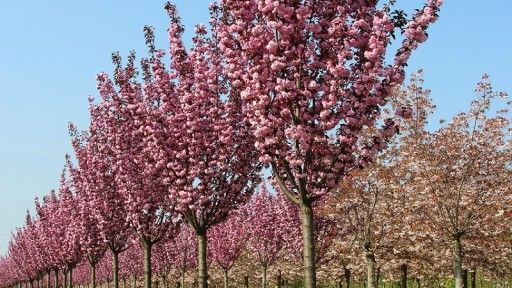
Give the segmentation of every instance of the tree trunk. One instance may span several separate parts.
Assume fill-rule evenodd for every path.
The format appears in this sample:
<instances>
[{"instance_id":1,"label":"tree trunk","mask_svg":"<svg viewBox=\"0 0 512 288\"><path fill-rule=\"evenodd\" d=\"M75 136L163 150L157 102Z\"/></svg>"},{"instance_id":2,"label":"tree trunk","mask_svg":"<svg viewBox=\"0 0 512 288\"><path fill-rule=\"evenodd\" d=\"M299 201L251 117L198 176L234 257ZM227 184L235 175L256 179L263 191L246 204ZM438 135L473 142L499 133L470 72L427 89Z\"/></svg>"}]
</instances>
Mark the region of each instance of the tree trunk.
<instances>
[{"instance_id":1,"label":"tree trunk","mask_svg":"<svg viewBox=\"0 0 512 288\"><path fill-rule=\"evenodd\" d=\"M311 203L305 203L303 202L300 207L301 213L302 230L303 238L303 250L304 272L304 288L315 288L316 286L315 248L314 237L314 228L313 211Z\"/></svg>"},{"instance_id":2,"label":"tree trunk","mask_svg":"<svg viewBox=\"0 0 512 288\"><path fill-rule=\"evenodd\" d=\"M344 275L346 284L346 288L350 288L351 276L351 272L349 268L344 268Z\"/></svg>"},{"instance_id":3,"label":"tree trunk","mask_svg":"<svg viewBox=\"0 0 512 288\"><path fill-rule=\"evenodd\" d=\"M113 264L113 276L114 288L119 288L119 253L116 251L112 251L112 255L113 259L112 258Z\"/></svg>"},{"instance_id":4,"label":"tree trunk","mask_svg":"<svg viewBox=\"0 0 512 288\"><path fill-rule=\"evenodd\" d=\"M222 269L224 273L223 272L224 276L223 274L224 278L224 288L228 288L228 270L226 269Z\"/></svg>"},{"instance_id":5,"label":"tree trunk","mask_svg":"<svg viewBox=\"0 0 512 288\"><path fill-rule=\"evenodd\" d=\"M462 257L462 248L460 236L453 239L453 244L454 264L453 262L454 268L455 288L463 288L463 284Z\"/></svg>"},{"instance_id":6,"label":"tree trunk","mask_svg":"<svg viewBox=\"0 0 512 288\"><path fill-rule=\"evenodd\" d=\"M181 283L180 283L182 288L185 288L185 272L186 271L182 270L181 277Z\"/></svg>"},{"instance_id":7,"label":"tree trunk","mask_svg":"<svg viewBox=\"0 0 512 288\"><path fill-rule=\"evenodd\" d=\"M51 288L51 271L48 271L47 276L47 288ZM20 283L20 288L21 288L21 284Z\"/></svg>"},{"instance_id":8,"label":"tree trunk","mask_svg":"<svg viewBox=\"0 0 512 288\"><path fill-rule=\"evenodd\" d=\"M372 251L371 250L367 250L366 254L367 268L367 288L375 288L375 257Z\"/></svg>"},{"instance_id":9,"label":"tree trunk","mask_svg":"<svg viewBox=\"0 0 512 288\"><path fill-rule=\"evenodd\" d=\"M421 281L419 277L417 277L416 280L417 288L421 288Z\"/></svg>"},{"instance_id":10,"label":"tree trunk","mask_svg":"<svg viewBox=\"0 0 512 288\"><path fill-rule=\"evenodd\" d=\"M144 251L144 272L145 288L151 288L152 286L152 272L151 257L152 243L149 241L143 241Z\"/></svg>"},{"instance_id":11,"label":"tree trunk","mask_svg":"<svg viewBox=\"0 0 512 288\"><path fill-rule=\"evenodd\" d=\"M463 269L463 286L464 288L468 288L468 271L467 269Z\"/></svg>"},{"instance_id":12,"label":"tree trunk","mask_svg":"<svg viewBox=\"0 0 512 288\"><path fill-rule=\"evenodd\" d=\"M401 288L407 288L408 269L408 268L406 263L402 263L400 267L401 273Z\"/></svg>"},{"instance_id":13,"label":"tree trunk","mask_svg":"<svg viewBox=\"0 0 512 288\"><path fill-rule=\"evenodd\" d=\"M64 273L63 288L67 288L68 282L68 271L64 270Z\"/></svg>"},{"instance_id":14,"label":"tree trunk","mask_svg":"<svg viewBox=\"0 0 512 288\"><path fill-rule=\"evenodd\" d=\"M246 274L244 277L244 286L245 288L249 288L249 278Z\"/></svg>"},{"instance_id":15,"label":"tree trunk","mask_svg":"<svg viewBox=\"0 0 512 288\"><path fill-rule=\"evenodd\" d=\"M55 288L59 288L59 270L57 269L54 270L55 276Z\"/></svg>"},{"instance_id":16,"label":"tree trunk","mask_svg":"<svg viewBox=\"0 0 512 288\"><path fill-rule=\"evenodd\" d=\"M265 265L263 265L262 274L262 288L266 288L267 286L267 266Z\"/></svg>"},{"instance_id":17,"label":"tree trunk","mask_svg":"<svg viewBox=\"0 0 512 288\"><path fill-rule=\"evenodd\" d=\"M137 286L137 282L136 275L134 275L133 278L133 288L136 288Z\"/></svg>"},{"instance_id":18,"label":"tree trunk","mask_svg":"<svg viewBox=\"0 0 512 288\"><path fill-rule=\"evenodd\" d=\"M277 288L281 288L282 286L282 274L281 270L278 271L277 282Z\"/></svg>"},{"instance_id":19,"label":"tree trunk","mask_svg":"<svg viewBox=\"0 0 512 288\"><path fill-rule=\"evenodd\" d=\"M207 260L206 255L207 257L207 239L206 232L208 231L202 231L197 233L198 239L198 288L207 288L208 286ZM146 287L149 288L151 287Z\"/></svg>"},{"instance_id":20,"label":"tree trunk","mask_svg":"<svg viewBox=\"0 0 512 288\"><path fill-rule=\"evenodd\" d=\"M72 288L73 288L73 267L69 266L69 286L67 287Z\"/></svg>"},{"instance_id":21,"label":"tree trunk","mask_svg":"<svg viewBox=\"0 0 512 288\"><path fill-rule=\"evenodd\" d=\"M91 278L92 288L96 288L96 263L91 263Z\"/></svg>"},{"instance_id":22,"label":"tree trunk","mask_svg":"<svg viewBox=\"0 0 512 288\"><path fill-rule=\"evenodd\" d=\"M381 287L379 286L380 284L381 271L380 268L381 267L377 268L376 277L376 282L375 280L376 286L377 287Z\"/></svg>"},{"instance_id":23,"label":"tree trunk","mask_svg":"<svg viewBox=\"0 0 512 288\"><path fill-rule=\"evenodd\" d=\"M471 288L476 288L476 269L474 269L470 272L471 276Z\"/></svg>"}]
</instances>

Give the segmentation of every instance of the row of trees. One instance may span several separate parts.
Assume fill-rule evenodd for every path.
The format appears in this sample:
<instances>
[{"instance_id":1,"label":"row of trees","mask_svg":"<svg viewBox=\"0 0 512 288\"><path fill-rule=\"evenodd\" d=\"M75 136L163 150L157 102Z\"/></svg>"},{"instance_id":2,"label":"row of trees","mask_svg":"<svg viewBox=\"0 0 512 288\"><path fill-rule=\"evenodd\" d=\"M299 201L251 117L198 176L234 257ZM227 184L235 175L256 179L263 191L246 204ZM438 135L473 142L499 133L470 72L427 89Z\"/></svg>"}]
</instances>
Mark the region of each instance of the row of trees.
<instances>
[{"instance_id":1,"label":"row of trees","mask_svg":"<svg viewBox=\"0 0 512 288\"><path fill-rule=\"evenodd\" d=\"M113 78L104 73L98 75L99 101L90 100L91 125L85 133L70 125L75 158L67 157L58 194L54 192L36 204L37 216L27 218L26 226L15 232L7 258L0 265L7 266L6 285L40 279L52 271L58 287L59 271L66 271L66 286L73 278L73 270L86 260L91 268L94 288L96 269L108 249L112 257L114 288L119 286L119 260L136 238L143 252L145 287L151 288L155 248L164 243L172 243L185 229L191 229L197 241L198 287L206 287L208 278L207 251L219 238L210 234L249 201L260 180L263 167L271 171L271 183L284 199L274 209L296 210L294 217L276 216L287 220L286 235L303 235L291 246L302 253L305 287L316 287L316 263L323 258L320 251L331 244L319 235L332 235L328 218L336 218L336 231L354 235L354 243L363 243L368 263L368 285L373 285L380 240L389 238L375 235L393 234L384 215L394 210L382 208L401 201L388 201L388 196L404 190L400 219L410 232L412 224L438 228L419 239L450 236L454 244L456 284L461 287L463 239L480 224L481 216L503 204L507 198L510 144L506 138L508 120L500 114L490 118L485 116L495 95L485 80L481 86L482 98L474 103L471 111L457 116L450 124L433 134L426 132L425 125L429 111L418 98L410 100L411 92L397 93L404 79L404 68L413 50L426 39L426 27L436 20L441 0L430 0L409 19L390 4L380 5L375 1L222 1L211 5L210 35L206 26L197 26L192 48L188 50L182 42L183 27L175 7L169 3L165 7L169 16L170 66L163 61L165 52L155 47L152 27L144 28L149 56L141 59L140 69L136 69L134 52L124 64L118 54L113 54L114 69ZM404 38L391 63L386 63L387 48L400 29ZM399 175L399 181L384 184L391 175ZM424 215L418 211L431 212L420 221L410 215ZM401 121L407 133L397 137ZM501 207L495 215L509 215ZM444 200L449 196L454 196L452 203ZM436 205L424 207L432 199Z\"/></svg>"},{"instance_id":2,"label":"row of trees","mask_svg":"<svg viewBox=\"0 0 512 288\"><path fill-rule=\"evenodd\" d=\"M376 287L385 280L401 279L402 287L406 287L408 278L430 285L454 272L456 284L466 287L470 270L472 287L476 287L476 270L484 277L506 278L510 276L510 232L512 188L510 122L507 109L496 110L498 100L505 94L493 92L486 75L477 88L479 96L472 104L469 111L457 115L434 133L427 130L427 118L435 109L428 92L421 87L421 73L412 76L409 85L397 93L390 107L408 107L400 124L401 133L393 137L388 147L365 169L352 171L339 189L317 203L314 224L315 264L319 265L322 282L328 284L344 282L344 287L350 287L350 279L363 279L369 287ZM121 278L124 286L137 287L137 282L143 274L147 280L170 288L177 281L182 288L199 278L186 273L199 266L198 233L180 217L166 224L161 220L151 223L151 229L160 229L161 225L170 225L162 237L152 245L148 257L148 246L125 217L114 217L126 211L123 202L113 211L114 198L99 202L81 191L76 183L78 172L68 157L59 190L36 202L37 216L27 215L25 226L17 230L10 244L8 256L0 261L0 280L2 288L18 284L54 287L71 287L75 284L96 286L96 280L118 287ZM209 229L206 235L209 243L207 257L212 264L208 282L229 287L229 278L246 285L260 277L264 288L270 273L280 286L300 278L299 262L303 251L300 223L300 208L288 201L272 176L269 183L262 183L258 192L237 208L232 210L224 221ZM269 193L266 187L275 187L276 193ZM75 141L81 137L72 129ZM395 109L384 109L383 114L390 113ZM103 214L96 209L111 209ZM115 219L110 226L105 218ZM157 276L151 280L151 275L153 268ZM369 130L363 137L372 137Z\"/></svg>"}]
</instances>

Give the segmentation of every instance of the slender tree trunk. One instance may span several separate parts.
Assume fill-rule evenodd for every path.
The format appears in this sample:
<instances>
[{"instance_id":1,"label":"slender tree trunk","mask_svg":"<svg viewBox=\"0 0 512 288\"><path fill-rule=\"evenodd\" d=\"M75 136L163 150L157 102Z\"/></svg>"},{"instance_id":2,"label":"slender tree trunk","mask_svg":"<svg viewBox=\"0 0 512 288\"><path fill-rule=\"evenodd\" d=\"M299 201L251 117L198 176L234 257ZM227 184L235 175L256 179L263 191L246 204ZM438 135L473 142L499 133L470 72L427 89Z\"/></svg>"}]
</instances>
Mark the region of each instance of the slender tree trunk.
<instances>
[{"instance_id":1,"label":"slender tree trunk","mask_svg":"<svg viewBox=\"0 0 512 288\"><path fill-rule=\"evenodd\" d=\"M344 268L344 274L346 286L346 288L350 288L351 276L351 272L349 268Z\"/></svg>"},{"instance_id":2,"label":"slender tree trunk","mask_svg":"<svg viewBox=\"0 0 512 288\"><path fill-rule=\"evenodd\" d=\"M367 249L366 255L367 269L367 288L375 288L375 257L372 251Z\"/></svg>"},{"instance_id":3,"label":"slender tree trunk","mask_svg":"<svg viewBox=\"0 0 512 288\"><path fill-rule=\"evenodd\" d=\"M244 286L245 288L249 288L249 278L246 274L244 277Z\"/></svg>"},{"instance_id":4,"label":"slender tree trunk","mask_svg":"<svg viewBox=\"0 0 512 288\"><path fill-rule=\"evenodd\" d=\"M406 263L402 263L400 267L401 273L401 288L407 288L408 269L408 267Z\"/></svg>"},{"instance_id":5,"label":"slender tree trunk","mask_svg":"<svg viewBox=\"0 0 512 288\"><path fill-rule=\"evenodd\" d=\"M68 279L69 283L69 287L68 285L69 288L73 288L73 267L71 266L69 266L69 281Z\"/></svg>"},{"instance_id":6,"label":"slender tree trunk","mask_svg":"<svg viewBox=\"0 0 512 288\"><path fill-rule=\"evenodd\" d=\"M311 203L305 203L303 202L300 207L301 213L302 230L303 238L303 246L304 274L304 288L315 288L316 286L315 248L314 237L314 230L313 211Z\"/></svg>"},{"instance_id":7,"label":"slender tree trunk","mask_svg":"<svg viewBox=\"0 0 512 288\"><path fill-rule=\"evenodd\" d=\"M198 239L198 288L207 288L208 284L207 261L206 257L207 253L207 239L206 232L208 231L202 231L197 233ZM149 288L151 287L146 287Z\"/></svg>"},{"instance_id":8,"label":"slender tree trunk","mask_svg":"<svg viewBox=\"0 0 512 288\"><path fill-rule=\"evenodd\" d=\"M266 288L267 286L267 265L263 265L262 270L262 288Z\"/></svg>"},{"instance_id":9,"label":"slender tree trunk","mask_svg":"<svg viewBox=\"0 0 512 288\"><path fill-rule=\"evenodd\" d=\"M376 277L376 282L375 280L376 286L377 287L381 287L379 286L380 284L381 271L380 268L381 267L377 268Z\"/></svg>"},{"instance_id":10,"label":"slender tree trunk","mask_svg":"<svg viewBox=\"0 0 512 288\"><path fill-rule=\"evenodd\" d=\"M59 270L57 269L54 270L55 276L55 288L58 288L59 286Z\"/></svg>"},{"instance_id":11,"label":"slender tree trunk","mask_svg":"<svg viewBox=\"0 0 512 288\"><path fill-rule=\"evenodd\" d=\"M463 269L463 286L464 288L468 288L468 271L467 269Z\"/></svg>"},{"instance_id":12,"label":"slender tree trunk","mask_svg":"<svg viewBox=\"0 0 512 288\"><path fill-rule=\"evenodd\" d=\"M116 251L112 251L113 271L113 276L114 288L119 288L119 252Z\"/></svg>"},{"instance_id":13,"label":"slender tree trunk","mask_svg":"<svg viewBox=\"0 0 512 288\"><path fill-rule=\"evenodd\" d=\"M471 288L476 288L476 269L474 269L470 272L471 276Z\"/></svg>"},{"instance_id":14,"label":"slender tree trunk","mask_svg":"<svg viewBox=\"0 0 512 288\"><path fill-rule=\"evenodd\" d=\"M48 271L47 276L47 288L51 288L51 271ZM21 288L21 284L20 287Z\"/></svg>"},{"instance_id":15,"label":"slender tree trunk","mask_svg":"<svg viewBox=\"0 0 512 288\"><path fill-rule=\"evenodd\" d=\"M228 288L228 271L227 269L223 269L224 275L223 274L224 278L224 288Z\"/></svg>"},{"instance_id":16,"label":"slender tree trunk","mask_svg":"<svg viewBox=\"0 0 512 288\"><path fill-rule=\"evenodd\" d=\"M136 288L137 286L137 279L135 274L133 277L133 288Z\"/></svg>"},{"instance_id":17,"label":"slender tree trunk","mask_svg":"<svg viewBox=\"0 0 512 288\"><path fill-rule=\"evenodd\" d=\"M92 288L96 288L96 263L92 262L90 263L91 267L91 278Z\"/></svg>"},{"instance_id":18,"label":"slender tree trunk","mask_svg":"<svg viewBox=\"0 0 512 288\"><path fill-rule=\"evenodd\" d=\"M417 288L421 288L421 280L418 276L416 279Z\"/></svg>"},{"instance_id":19,"label":"slender tree trunk","mask_svg":"<svg viewBox=\"0 0 512 288\"><path fill-rule=\"evenodd\" d=\"M152 271L151 258L152 258L151 254L152 246L153 244L149 241L144 241L143 245L144 247L144 272L145 288L151 288L152 286Z\"/></svg>"},{"instance_id":20,"label":"slender tree trunk","mask_svg":"<svg viewBox=\"0 0 512 288\"><path fill-rule=\"evenodd\" d=\"M277 282L277 288L281 288L282 286L282 274L281 270L278 271Z\"/></svg>"},{"instance_id":21,"label":"slender tree trunk","mask_svg":"<svg viewBox=\"0 0 512 288\"><path fill-rule=\"evenodd\" d=\"M185 272L184 268L181 272L181 287L184 288L185 288Z\"/></svg>"},{"instance_id":22,"label":"slender tree trunk","mask_svg":"<svg viewBox=\"0 0 512 288\"><path fill-rule=\"evenodd\" d=\"M68 287L68 272L69 271L65 270L64 271L63 275L64 273L63 287L66 288Z\"/></svg>"},{"instance_id":23,"label":"slender tree trunk","mask_svg":"<svg viewBox=\"0 0 512 288\"><path fill-rule=\"evenodd\" d=\"M463 283L462 258L462 246L460 237L456 237L453 241L453 245L454 263L453 262L454 268L455 288L463 288Z\"/></svg>"}]
</instances>

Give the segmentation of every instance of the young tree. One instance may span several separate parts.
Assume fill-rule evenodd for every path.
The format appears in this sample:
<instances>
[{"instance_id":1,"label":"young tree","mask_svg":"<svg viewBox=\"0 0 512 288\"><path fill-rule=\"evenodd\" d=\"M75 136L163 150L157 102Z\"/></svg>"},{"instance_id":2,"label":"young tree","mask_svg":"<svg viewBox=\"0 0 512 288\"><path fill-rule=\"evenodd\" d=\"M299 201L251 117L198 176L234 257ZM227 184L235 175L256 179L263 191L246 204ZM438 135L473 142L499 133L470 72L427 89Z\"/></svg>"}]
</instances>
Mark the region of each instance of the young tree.
<instances>
[{"instance_id":1,"label":"young tree","mask_svg":"<svg viewBox=\"0 0 512 288\"><path fill-rule=\"evenodd\" d=\"M361 251L366 262L366 280L368 288L372 288L377 287L377 258L391 233L392 229L392 222L397 215L394 214L394 210L392 198L392 187L385 182L389 180L389 167L385 167L381 163L368 166L365 171L359 171L351 176L349 180L340 188L341 192L335 203L341 217L346 217L345 220L353 233L354 240L359 246L357 250Z\"/></svg>"},{"instance_id":2,"label":"young tree","mask_svg":"<svg viewBox=\"0 0 512 288\"><path fill-rule=\"evenodd\" d=\"M41 254L42 260L45 264L44 265L44 274L46 273L47 287L50 288L51 286L50 282L51 280L52 264L51 260L51 256L48 249L46 249L47 239L47 223L46 219L42 219L39 210L41 209L41 205L37 197L35 198L36 214L36 218L38 223L37 240L39 243L41 248L39 252ZM42 277L44 278L44 275Z\"/></svg>"},{"instance_id":3,"label":"young tree","mask_svg":"<svg viewBox=\"0 0 512 288\"><path fill-rule=\"evenodd\" d=\"M182 226L178 235L171 241L167 247L167 251L172 262L173 267L177 270L180 276L180 284L182 288L186 287L185 286L185 274L192 269L196 268L197 266L198 253L197 248L197 237L195 233L191 227L187 226Z\"/></svg>"},{"instance_id":4,"label":"young tree","mask_svg":"<svg viewBox=\"0 0 512 288\"><path fill-rule=\"evenodd\" d=\"M21 286L22 278L20 271L10 255L0 256L0 287L11 287L17 285Z\"/></svg>"},{"instance_id":5,"label":"young tree","mask_svg":"<svg viewBox=\"0 0 512 288\"><path fill-rule=\"evenodd\" d=\"M169 156L163 148L169 139L154 131L161 131L162 119L160 112L163 96L157 92L153 77L149 65L156 65L157 61L153 54L150 59L141 59L144 76L144 84L138 83L134 52L130 54L126 67L122 67L120 55L113 53L113 60L115 67L113 82L105 73L98 74L98 88L102 101L96 105L101 106L103 120L108 128L108 146L115 147L115 154L112 165L112 169L115 173L115 188L121 197L128 223L138 237L144 249L144 271L146 288L151 288L152 280L151 254L153 245L163 239L168 231L175 231L180 224L181 220L175 212L176 203L170 200L166 196L168 189L164 182L175 183L165 172L166 160ZM151 29L146 27L145 32L149 40L152 36ZM148 41L149 46L153 45Z\"/></svg>"},{"instance_id":6,"label":"young tree","mask_svg":"<svg viewBox=\"0 0 512 288\"><path fill-rule=\"evenodd\" d=\"M250 228L247 224L247 213L242 207L229 216L227 220L211 229L208 235L210 242L212 260L220 266L224 274L224 288L229 288L229 272L237 260L246 248Z\"/></svg>"},{"instance_id":7,"label":"young tree","mask_svg":"<svg viewBox=\"0 0 512 288\"><path fill-rule=\"evenodd\" d=\"M458 114L448 124L432 134L426 146L418 146L416 152L418 170L415 182L420 210L424 212L430 226L442 232L444 237L453 243L453 263L456 288L463 288L463 273L464 241L476 233L499 233L497 224L504 221L505 206L508 202L510 189L506 184L510 176L510 148L507 134L510 130L510 121L506 114L508 110L499 110L493 114L492 106L503 93L497 93L492 90L488 77L484 76L476 90L480 97L473 101L468 112Z\"/></svg>"},{"instance_id":8,"label":"young tree","mask_svg":"<svg viewBox=\"0 0 512 288\"><path fill-rule=\"evenodd\" d=\"M75 148L80 167L74 168L68 155L67 159L68 165L71 174L72 184L76 194L76 204L79 212L78 213L77 223L74 224L79 227L79 231L80 243L83 255L88 261L91 268L91 284L93 288L96 288L96 272L97 265L103 258L107 249L105 244L106 240L102 236L100 223L94 207L99 204L94 198L94 187L97 183L87 181L87 177L90 169L84 161L85 155L84 150L78 151L76 146ZM73 142L77 146L76 142L84 140L75 138ZM70 267L69 272L71 278L73 267Z\"/></svg>"},{"instance_id":9,"label":"young tree","mask_svg":"<svg viewBox=\"0 0 512 288\"><path fill-rule=\"evenodd\" d=\"M382 180L387 188L391 190L391 194L388 200L393 213L387 224L392 231L385 236L389 248L383 253L384 259L388 264L387 271L400 271L400 281L403 288L407 286L408 273L415 272L418 280L421 273L429 273L444 265L445 261L440 259L436 262L445 246L437 231L429 228L422 214L418 212L418 207L415 201L417 191L414 185L414 180L417 175L416 159L410 149L416 145L428 141L430 133L427 128L429 117L436 110L430 95L430 91L423 88L423 72L420 70L412 74L409 82L391 101L391 108L404 116L400 122L400 132L388 148L383 163L390 170Z\"/></svg>"},{"instance_id":10,"label":"young tree","mask_svg":"<svg viewBox=\"0 0 512 288\"><path fill-rule=\"evenodd\" d=\"M316 281L313 206L316 201L337 188L347 172L355 167L365 166L384 147L388 138L396 133L396 123L391 119L387 120L371 142L361 142L360 135L363 128L379 126L378 117L381 107L385 105L391 94L404 81L404 68L413 50L427 38L426 28L436 20L441 0L430 0L408 20L393 13L388 5L379 5L378 1L249 1L223 0L218 7L212 6L223 13L221 25L214 25L215 33L220 36L219 46L225 56L227 73L233 88L241 91L244 114L254 128L255 145L260 153L260 161L270 166L278 184L289 200L300 207L302 222L305 288L316 287ZM403 29L404 38L391 64L386 64L384 58L397 26Z\"/></svg>"},{"instance_id":11,"label":"young tree","mask_svg":"<svg viewBox=\"0 0 512 288\"><path fill-rule=\"evenodd\" d=\"M36 252L39 247L34 247L35 243L33 238L32 232L35 226L34 225L32 217L27 210L25 225L21 228L17 228L13 236L9 246L9 253L16 264L22 275L22 279L32 287L37 278L39 270Z\"/></svg>"},{"instance_id":12,"label":"young tree","mask_svg":"<svg viewBox=\"0 0 512 288\"><path fill-rule=\"evenodd\" d=\"M395 257L408 258L405 251L412 251L417 248L415 241L409 241L409 236L420 240L419 233L412 235L412 231L419 232L411 226L412 220L416 214L409 200L414 198L407 194L409 186L408 179L412 177L411 171L407 169L411 161L407 157L409 153L402 147L401 142L412 143L424 141L428 134L426 130L427 118L434 109L429 95L429 91L422 88L421 70L411 76L410 83L396 94L387 107L383 108L383 119L394 113L403 116L399 123L400 134L392 138L386 150L379 154L371 165L362 170L351 173L340 189L340 193L329 204L332 211L340 217L339 222L346 223L351 231L351 235L363 254L366 264L367 283L368 287L378 286L378 276L377 269L383 268L377 262L377 258L381 258L390 265ZM406 262L402 262L401 266L402 276L402 284L406 284L407 272ZM424 243L430 243L424 236Z\"/></svg>"},{"instance_id":13,"label":"young tree","mask_svg":"<svg viewBox=\"0 0 512 288\"><path fill-rule=\"evenodd\" d=\"M126 279L131 277L133 282L130 286L133 287L137 287L137 279L144 276L144 264L139 260L144 258L144 254L143 247L137 243L141 240L137 239L132 239L132 243L133 242L125 252L120 254L120 260L119 258L120 266L120 273L121 277Z\"/></svg>"},{"instance_id":14,"label":"young tree","mask_svg":"<svg viewBox=\"0 0 512 288\"><path fill-rule=\"evenodd\" d=\"M169 31L170 44L171 72L166 71L161 61L163 51L156 51L150 46L154 79L152 88L162 93L160 111L166 125L155 131L156 135L165 135L167 141L163 147L170 157L165 159L168 170L169 199L178 204L178 209L197 234L198 244L198 285L202 288L207 287L207 240L208 230L226 219L230 212L246 202L252 193L259 179L260 168L254 146L254 138L248 121L243 118L240 100L240 91L233 88L225 74L224 56L218 46L220 35L214 33L208 38L206 26L197 25L192 49L188 52L181 41L183 29L175 7L167 2L166 9L171 19ZM212 11L212 19L210 23L214 28L217 24L219 15ZM151 43L152 35L147 42Z\"/></svg>"},{"instance_id":15,"label":"young tree","mask_svg":"<svg viewBox=\"0 0 512 288\"><path fill-rule=\"evenodd\" d=\"M82 247L84 234L84 230L81 215L81 207L78 196L72 193L70 185L72 185L63 172L61 176L59 195L60 193L60 207L58 213L53 217L58 217L60 220L63 237L60 242L62 254L61 255L65 270L65 281L64 286L71 288L73 287L73 271L77 264L83 259L84 253L90 252L89 247ZM72 169L68 161L67 169ZM97 246L102 246L102 243L96 243Z\"/></svg>"},{"instance_id":16,"label":"young tree","mask_svg":"<svg viewBox=\"0 0 512 288\"><path fill-rule=\"evenodd\" d=\"M41 223L43 232L40 240L42 244L48 252L48 283L50 283L51 273L52 271L55 276L54 283L56 288L57 288L59 282L58 279L58 273L63 264L61 260L62 250L62 246L61 239L65 239L65 229L61 229L65 223L61 222L58 216L59 210L59 199L55 191L53 189L48 196L44 196L41 205L36 199L36 211Z\"/></svg>"},{"instance_id":17,"label":"young tree","mask_svg":"<svg viewBox=\"0 0 512 288\"><path fill-rule=\"evenodd\" d=\"M119 288L119 254L128 248L131 232L127 219L127 215L122 196L115 180L118 169L115 165L116 152L109 137L115 136L114 128L109 126L107 105L95 105L91 100L89 109L91 120L88 133L80 133L73 124L69 125L73 148L78 162L79 180L89 199L94 204L90 206L91 212L97 221L100 235L105 241L112 254L114 288Z\"/></svg>"},{"instance_id":18,"label":"young tree","mask_svg":"<svg viewBox=\"0 0 512 288\"><path fill-rule=\"evenodd\" d=\"M285 244L284 237L285 232L281 229L280 221L282 221L281 214L282 212L279 208L279 202L278 198L270 194L264 184L262 184L257 194L251 200L248 204L247 210L248 214L248 226L251 227L248 242L249 249L254 257L259 263L262 269L262 287L267 288L267 268L277 260Z\"/></svg>"}]
</instances>

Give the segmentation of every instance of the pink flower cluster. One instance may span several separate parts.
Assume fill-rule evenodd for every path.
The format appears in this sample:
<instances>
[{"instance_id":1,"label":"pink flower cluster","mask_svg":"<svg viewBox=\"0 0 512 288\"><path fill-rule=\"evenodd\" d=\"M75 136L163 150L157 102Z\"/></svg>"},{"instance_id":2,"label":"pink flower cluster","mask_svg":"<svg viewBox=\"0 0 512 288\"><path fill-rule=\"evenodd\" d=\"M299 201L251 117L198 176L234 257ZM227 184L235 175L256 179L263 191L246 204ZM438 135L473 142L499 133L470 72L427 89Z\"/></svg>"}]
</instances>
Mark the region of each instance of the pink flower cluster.
<instances>
[{"instance_id":1,"label":"pink flower cluster","mask_svg":"<svg viewBox=\"0 0 512 288\"><path fill-rule=\"evenodd\" d=\"M377 152L386 146L386 141L398 131L396 122L390 119L382 126L372 142L362 141L360 136L366 128L378 127L379 114L394 90L404 79L403 69L412 51L420 43L425 41L427 27L436 20L441 0L431 0L407 23L402 44L392 64L386 64L384 59L391 42L391 34L395 28L390 11L378 7L377 1L297 1L293 2L273 1L247 1L223 0L219 5L221 10L225 12L224 23L215 27L215 33L220 36L220 48L224 52L228 76L242 90L243 110L247 120L255 127L256 147L260 153L260 161L273 167L273 172L281 178L293 195L305 195L312 200L317 199L336 187L348 170L365 165L373 159Z\"/></svg>"}]
</instances>

